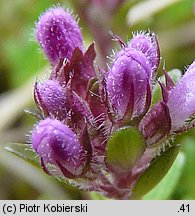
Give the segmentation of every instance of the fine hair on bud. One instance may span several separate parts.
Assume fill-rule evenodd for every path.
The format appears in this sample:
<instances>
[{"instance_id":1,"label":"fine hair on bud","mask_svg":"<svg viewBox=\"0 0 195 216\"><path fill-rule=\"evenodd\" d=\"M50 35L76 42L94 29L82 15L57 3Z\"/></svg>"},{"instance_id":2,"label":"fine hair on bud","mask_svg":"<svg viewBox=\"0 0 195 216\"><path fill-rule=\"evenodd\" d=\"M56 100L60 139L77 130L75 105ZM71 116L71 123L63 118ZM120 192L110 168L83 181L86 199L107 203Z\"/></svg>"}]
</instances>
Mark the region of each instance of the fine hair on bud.
<instances>
[{"instance_id":1,"label":"fine hair on bud","mask_svg":"<svg viewBox=\"0 0 195 216\"><path fill-rule=\"evenodd\" d=\"M35 127L32 133L32 145L35 150L41 159L43 169L48 173L50 172L47 167L47 164L51 164L56 166L56 167L65 177L72 178L79 176L82 172L86 164L86 153L83 147L80 143L77 136L73 131L60 121L53 119L46 118L46 119L40 121Z\"/></svg>"},{"instance_id":2,"label":"fine hair on bud","mask_svg":"<svg viewBox=\"0 0 195 216\"><path fill-rule=\"evenodd\" d=\"M185 124L185 122L195 114L195 62L193 62L189 67L182 78L181 79L176 85L175 87L170 90L168 98L168 102L167 105L168 105L172 123L172 131L176 131L183 127Z\"/></svg>"},{"instance_id":3,"label":"fine hair on bud","mask_svg":"<svg viewBox=\"0 0 195 216\"><path fill-rule=\"evenodd\" d=\"M56 8L51 8L41 15L36 25L36 37L42 49L52 65L56 65L60 59L67 58L69 61L75 48L80 48L83 52L83 44L82 35L79 27L76 21L72 15L66 10L61 7L54 7Z\"/></svg>"},{"instance_id":4,"label":"fine hair on bud","mask_svg":"<svg viewBox=\"0 0 195 216\"><path fill-rule=\"evenodd\" d=\"M45 80L44 82L40 83L36 83L35 86L34 92L35 100L39 109L41 109L46 115L55 117L56 118L60 120L64 118L66 115L66 99L65 92L64 88L60 85L58 81L54 80Z\"/></svg>"},{"instance_id":5,"label":"fine hair on bud","mask_svg":"<svg viewBox=\"0 0 195 216\"><path fill-rule=\"evenodd\" d=\"M155 72L159 65L160 61L160 50L157 39L156 35L153 33L147 32L149 33L141 32L133 35L133 38L128 42L128 46L140 51L145 54L153 70L153 74Z\"/></svg>"},{"instance_id":6,"label":"fine hair on bud","mask_svg":"<svg viewBox=\"0 0 195 216\"><path fill-rule=\"evenodd\" d=\"M130 48L125 48L119 52L116 56L114 61L108 74L107 81L107 90L111 105L116 112L119 119L123 118L125 114L131 110L131 113L128 114L129 118L136 116L141 115L144 110L145 106L146 96L150 78L151 74L151 67L147 60L146 56L140 51Z\"/></svg>"}]
</instances>

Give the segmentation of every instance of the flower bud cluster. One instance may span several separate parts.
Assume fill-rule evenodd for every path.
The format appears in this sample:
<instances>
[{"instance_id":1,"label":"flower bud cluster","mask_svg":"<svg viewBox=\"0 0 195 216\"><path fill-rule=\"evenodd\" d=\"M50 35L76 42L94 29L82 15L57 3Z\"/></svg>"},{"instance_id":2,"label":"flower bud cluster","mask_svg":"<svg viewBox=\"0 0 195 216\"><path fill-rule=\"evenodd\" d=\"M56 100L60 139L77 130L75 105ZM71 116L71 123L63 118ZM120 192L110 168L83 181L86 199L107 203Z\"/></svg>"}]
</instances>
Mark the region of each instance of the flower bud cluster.
<instances>
[{"instance_id":1,"label":"flower bud cluster","mask_svg":"<svg viewBox=\"0 0 195 216\"><path fill-rule=\"evenodd\" d=\"M48 80L35 83L34 92L34 99L43 119L36 124L32 133L32 146L40 158L42 168L47 174L72 180L75 185L87 190L100 192L109 197L124 199L130 196L135 181L149 165L154 156L148 157L145 153L150 149L161 145L171 134L193 127L193 120L187 123L188 119L193 117L195 110L195 81L194 77L195 71L195 63L190 66L179 83L175 85L167 73L165 71L166 85L161 84L163 100L152 106L151 102L154 82L160 60L160 51L156 35L152 33L138 33L129 41L125 43L118 39L123 48L115 55L112 63L107 72L95 71L94 62L96 55L93 42L85 51L79 26L70 13L59 7L49 9L40 17L36 27L36 35L41 47L51 63L53 69ZM127 170L123 171L124 176L119 175L120 171L107 164L106 159L107 145L110 137L122 128L135 128L134 133L143 136L145 149L139 151L140 156L129 162L133 168L122 164ZM145 161L142 169L138 168L141 161Z\"/></svg>"}]
</instances>

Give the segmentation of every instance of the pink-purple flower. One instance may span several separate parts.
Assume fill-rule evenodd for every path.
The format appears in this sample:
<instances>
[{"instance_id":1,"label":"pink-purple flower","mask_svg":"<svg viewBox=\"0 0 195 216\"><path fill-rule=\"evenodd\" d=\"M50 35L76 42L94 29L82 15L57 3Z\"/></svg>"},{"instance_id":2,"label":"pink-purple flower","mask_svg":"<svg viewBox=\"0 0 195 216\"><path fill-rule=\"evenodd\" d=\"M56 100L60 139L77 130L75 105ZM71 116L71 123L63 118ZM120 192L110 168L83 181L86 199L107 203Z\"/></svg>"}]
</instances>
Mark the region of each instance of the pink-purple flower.
<instances>
[{"instance_id":1,"label":"pink-purple flower","mask_svg":"<svg viewBox=\"0 0 195 216\"><path fill-rule=\"evenodd\" d=\"M121 50L115 55L113 61L107 71L95 66L94 62L96 57L95 44L93 43L84 52L83 39L78 24L70 14L62 8L50 8L40 18L36 26L36 35L41 47L52 65L52 70L48 79L42 82L35 82L34 97L42 118L36 125L32 133L32 146L40 158L42 168L46 173L63 178L73 179L72 183L81 188L91 191L97 191L111 198L125 199L130 196L138 178L142 175L149 166L156 155L153 150L160 149L173 134L186 130L194 126L195 102L195 62L190 66L181 80L175 85L170 76L165 72L165 84L159 82L162 90L162 100L151 106L154 83L160 61L160 51L157 36L153 33L137 33L125 44L118 36L114 36L122 46ZM121 149L125 147L120 142L131 142L122 135L122 130L127 131L134 131L136 137L141 137L142 146L139 150L139 141L134 143L137 147L136 152L140 154L134 158L131 166L126 169L123 177L117 170L111 169L106 160L109 141L118 132L122 138L115 137Z\"/></svg>"}]
</instances>

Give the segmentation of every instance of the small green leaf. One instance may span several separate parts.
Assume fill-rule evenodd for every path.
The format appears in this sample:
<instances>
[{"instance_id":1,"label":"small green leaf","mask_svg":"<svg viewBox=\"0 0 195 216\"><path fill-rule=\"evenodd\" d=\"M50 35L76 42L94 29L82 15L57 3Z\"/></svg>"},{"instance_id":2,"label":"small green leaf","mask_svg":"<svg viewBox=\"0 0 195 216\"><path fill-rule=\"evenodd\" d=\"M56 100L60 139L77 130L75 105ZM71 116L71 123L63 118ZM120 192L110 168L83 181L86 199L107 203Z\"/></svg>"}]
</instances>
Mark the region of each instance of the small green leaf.
<instances>
[{"instance_id":1,"label":"small green leaf","mask_svg":"<svg viewBox=\"0 0 195 216\"><path fill-rule=\"evenodd\" d=\"M132 195L130 198L133 199L138 199L140 198L154 188L161 180L167 173L171 167L177 156L181 147L182 146L176 145L171 147L167 150L168 151L163 152L160 156L156 158L146 170L139 178L133 190Z\"/></svg>"},{"instance_id":2,"label":"small green leaf","mask_svg":"<svg viewBox=\"0 0 195 216\"><path fill-rule=\"evenodd\" d=\"M152 105L153 105L158 102L162 99L162 96L161 89L158 83L154 86L152 98ZM168 73L172 79L175 84L180 80L182 76L182 72L178 69L174 69L168 72ZM165 84L165 77L164 75L159 78L159 79L161 82Z\"/></svg>"},{"instance_id":3,"label":"small green leaf","mask_svg":"<svg viewBox=\"0 0 195 216\"><path fill-rule=\"evenodd\" d=\"M4 148L8 151L17 156L23 159L33 165L37 167L40 167L40 163L38 158L36 154L33 150L29 144L15 143L9 143L7 144L6 144Z\"/></svg>"},{"instance_id":4,"label":"small green leaf","mask_svg":"<svg viewBox=\"0 0 195 216\"><path fill-rule=\"evenodd\" d=\"M113 133L108 141L106 153L106 162L109 168L113 170L114 171L126 171L131 169L144 152L146 146L145 143L143 136L136 128L130 127L125 127Z\"/></svg>"},{"instance_id":5,"label":"small green leaf","mask_svg":"<svg viewBox=\"0 0 195 216\"><path fill-rule=\"evenodd\" d=\"M47 195L49 199L70 199L70 198L67 193L66 194L62 188L54 178L51 178L47 175L40 169L29 164L19 158L15 156L15 152L13 155L3 149L2 150L0 145L0 166L12 173L15 177L17 177L23 181L25 181L31 185L37 190L41 193L43 193ZM22 145L27 146L24 144L19 144L19 146ZM16 146L18 147L17 143ZM11 146L13 145L12 143Z\"/></svg>"},{"instance_id":6,"label":"small green leaf","mask_svg":"<svg viewBox=\"0 0 195 216\"><path fill-rule=\"evenodd\" d=\"M89 194L91 199L94 200L106 200L108 199L99 193L95 192L90 192Z\"/></svg>"},{"instance_id":7,"label":"small green leaf","mask_svg":"<svg viewBox=\"0 0 195 216\"><path fill-rule=\"evenodd\" d=\"M185 155L181 152L180 152L172 166L165 177L164 177L160 183L147 194L144 197L144 199L149 200L164 200L169 199L174 190L177 185L182 173L185 163Z\"/></svg>"},{"instance_id":8,"label":"small green leaf","mask_svg":"<svg viewBox=\"0 0 195 216\"><path fill-rule=\"evenodd\" d=\"M36 153L31 147L32 146L28 144L16 143L9 143L5 145L4 144L4 149L16 156L22 159L32 165L38 168L41 168L41 172L43 173L43 171L40 164L39 158ZM61 178L61 176L57 176L57 174L55 177L62 182L63 182L67 185L71 186L71 182L70 182L65 178Z\"/></svg>"}]
</instances>

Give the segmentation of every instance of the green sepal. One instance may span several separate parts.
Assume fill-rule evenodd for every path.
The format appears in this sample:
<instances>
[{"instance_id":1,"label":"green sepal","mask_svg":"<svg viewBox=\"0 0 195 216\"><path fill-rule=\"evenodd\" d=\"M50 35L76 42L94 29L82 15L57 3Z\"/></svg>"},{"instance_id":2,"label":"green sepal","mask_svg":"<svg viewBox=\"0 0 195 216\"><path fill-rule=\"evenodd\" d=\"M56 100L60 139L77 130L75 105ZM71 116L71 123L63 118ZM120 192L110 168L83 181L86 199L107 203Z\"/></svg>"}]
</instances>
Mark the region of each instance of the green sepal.
<instances>
[{"instance_id":1,"label":"green sepal","mask_svg":"<svg viewBox=\"0 0 195 216\"><path fill-rule=\"evenodd\" d=\"M159 184L155 187L148 193L143 197L146 200L164 200L169 199L172 194L177 186L178 183L182 174L183 169L185 164L185 156L183 152L180 152L177 157L172 166L166 175Z\"/></svg>"},{"instance_id":2,"label":"green sepal","mask_svg":"<svg viewBox=\"0 0 195 216\"><path fill-rule=\"evenodd\" d=\"M109 199L105 197L99 193L95 192L89 192L89 197L90 195L91 200L106 200Z\"/></svg>"},{"instance_id":3,"label":"green sepal","mask_svg":"<svg viewBox=\"0 0 195 216\"><path fill-rule=\"evenodd\" d=\"M130 199L139 199L144 195L154 188L163 178L167 173L171 167L177 156L180 150L181 146L179 145L174 145L164 152L159 156L151 162L151 164L145 171L138 179L134 187L132 193L132 197L131 195Z\"/></svg>"},{"instance_id":4,"label":"green sepal","mask_svg":"<svg viewBox=\"0 0 195 216\"><path fill-rule=\"evenodd\" d=\"M106 155L106 163L111 170L115 172L125 172L130 170L135 164L142 155L145 150L146 146L143 135L135 128L131 127L125 127L121 129L114 132L109 139L107 144Z\"/></svg>"}]
</instances>

